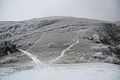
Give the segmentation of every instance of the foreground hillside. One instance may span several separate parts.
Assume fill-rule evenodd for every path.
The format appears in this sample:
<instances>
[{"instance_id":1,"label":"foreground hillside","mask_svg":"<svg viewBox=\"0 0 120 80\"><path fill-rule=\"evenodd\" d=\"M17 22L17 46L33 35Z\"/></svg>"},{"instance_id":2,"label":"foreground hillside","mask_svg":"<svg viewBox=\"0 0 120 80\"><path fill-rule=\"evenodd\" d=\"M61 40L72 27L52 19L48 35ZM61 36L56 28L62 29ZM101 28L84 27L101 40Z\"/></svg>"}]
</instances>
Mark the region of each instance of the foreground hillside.
<instances>
[{"instance_id":1,"label":"foreground hillside","mask_svg":"<svg viewBox=\"0 0 120 80\"><path fill-rule=\"evenodd\" d=\"M1 44L5 42L6 41L10 42L11 46L13 44L15 45L17 49L19 48L27 51L37 56L37 58L46 63L50 63L52 60L52 63L75 63L94 62L104 62L111 63L120 64L120 44L119 46L120 40L120 26L113 23L108 22L104 21L95 20L83 18L69 17L49 17L45 18L37 18L29 20L23 21L1 21L0 24L0 42ZM21 54L23 54L18 51L11 55L16 58L13 61L15 62L20 60L23 59L23 57L17 58L19 57L15 57ZM1 50L2 54L4 54L4 51L2 51L6 46L5 44L4 46L0 48ZM6 56L1 55L1 59L7 58L6 57ZM59 56L61 55L62 56L57 59L55 58ZM24 59L28 59L24 55ZM6 54L8 57L10 56ZM8 52L10 48L9 47ZM9 52L12 53L14 52Z\"/></svg>"},{"instance_id":2,"label":"foreground hillside","mask_svg":"<svg viewBox=\"0 0 120 80\"><path fill-rule=\"evenodd\" d=\"M81 64L73 64L61 65L57 65L51 66L40 68L33 69L19 72L5 77L2 77L1 80L34 80L32 79L37 80L97 80L95 79L100 80L120 80L120 75L119 77L120 71L119 66L120 68L120 66L112 64L100 63L85 63Z\"/></svg>"}]
</instances>

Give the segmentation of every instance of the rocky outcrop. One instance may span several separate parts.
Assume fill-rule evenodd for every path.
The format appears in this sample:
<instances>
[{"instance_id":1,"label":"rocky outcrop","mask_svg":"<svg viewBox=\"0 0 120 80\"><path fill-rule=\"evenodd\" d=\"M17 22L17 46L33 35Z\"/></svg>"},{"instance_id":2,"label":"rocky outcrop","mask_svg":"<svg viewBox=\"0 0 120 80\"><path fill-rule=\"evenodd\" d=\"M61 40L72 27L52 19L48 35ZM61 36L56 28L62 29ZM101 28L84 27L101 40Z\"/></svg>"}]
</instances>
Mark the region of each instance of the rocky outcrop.
<instances>
[{"instance_id":1,"label":"rocky outcrop","mask_svg":"<svg viewBox=\"0 0 120 80\"><path fill-rule=\"evenodd\" d=\"M100 52L101 54L93 57L96 58L101 58L103 61L117 64L120 64L120 27L115 24L111 23L100 23L102 24L97 24L97 27L94 27L93 30L94 31L96 32L91 33L97 35L97 37L92 37L91 41L96 42L94 43L98 42L99 47L100 48L96 49L96 52ZM101 47L99 44L100 44L104 45Z\"/></svg>"}]
</instances>

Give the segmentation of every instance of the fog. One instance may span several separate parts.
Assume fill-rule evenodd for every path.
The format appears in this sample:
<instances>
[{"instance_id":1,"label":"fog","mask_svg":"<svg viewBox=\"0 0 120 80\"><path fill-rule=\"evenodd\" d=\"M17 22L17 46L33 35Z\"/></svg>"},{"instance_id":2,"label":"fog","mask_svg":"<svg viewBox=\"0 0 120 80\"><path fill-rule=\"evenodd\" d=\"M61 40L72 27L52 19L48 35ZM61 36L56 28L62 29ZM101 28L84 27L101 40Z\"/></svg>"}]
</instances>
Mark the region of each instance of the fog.
<instances>
[{"instance_id":1,"label":"fog","mask_svg":"<svg viewBox=\"0 0 120 80\"><path fill-rule=\"evenodd\" d=\"M21 20L33 18L38 18L52 16L70 16L81 17L97 19L103 20L114 21L120 21L120 14L119 16L120 10L120 0L0 0L0 21L9 20Z\"/></svg>"}]
</instances>

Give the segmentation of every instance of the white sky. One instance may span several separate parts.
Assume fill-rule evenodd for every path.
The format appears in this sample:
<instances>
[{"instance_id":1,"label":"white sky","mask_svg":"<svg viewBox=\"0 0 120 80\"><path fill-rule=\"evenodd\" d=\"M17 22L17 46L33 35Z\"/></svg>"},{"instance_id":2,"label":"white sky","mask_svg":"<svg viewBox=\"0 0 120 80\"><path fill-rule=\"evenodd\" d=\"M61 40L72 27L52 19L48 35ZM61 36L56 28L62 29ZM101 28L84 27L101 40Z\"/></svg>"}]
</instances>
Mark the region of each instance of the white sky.
<instances>
[{"instance_id":1,"label":"white sky","mask_svg":"<svg viewBox=\"0 0 120 80\"><path fill-rule=\"evenodd\" d=\"M21 20L33 18L38 18L52 16L73 16L82 17L98 19L102 20L106 20L111 21L109 20L115 21L119 20L120 22L120 0L0 0L0 21L7 20Z\"/></svg>"}]
</instances>

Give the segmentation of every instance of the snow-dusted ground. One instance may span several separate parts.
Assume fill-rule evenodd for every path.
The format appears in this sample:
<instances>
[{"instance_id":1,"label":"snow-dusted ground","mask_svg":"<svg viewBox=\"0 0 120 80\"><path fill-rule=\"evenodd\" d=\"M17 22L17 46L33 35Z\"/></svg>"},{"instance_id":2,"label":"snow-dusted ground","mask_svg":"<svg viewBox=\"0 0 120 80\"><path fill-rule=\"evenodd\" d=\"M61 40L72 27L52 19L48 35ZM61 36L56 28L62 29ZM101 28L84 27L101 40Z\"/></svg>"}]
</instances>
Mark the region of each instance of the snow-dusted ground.
<instances>
[{"instance_id":1,"label":"snow-dusted ground","mask_svg":"<svg viewBox=\"0 0 120 80\"><path fill-rule=\"evenodd\" d=\"M16 73L6 76L2 77L1 78L0 80L34 80L32 79L37 80L120 80L120 66L118 65L103 63L89 63L73 64L55 64L57 65L53 64L44 64L38 59L33 55L30 53L26 51L19 49L19 50L31 58L37 65L36 67L30 70L26 70ZM65 52L67 51L73 46L79 42L79 40L77 40L76 43L73 44L69 47L63 50L63 51L60 56L59 56L55 59L53 60L55 61L57 60L64 55Z\"/></svg>"},{"instance_id":2,"label":"snow-dusted ground","mask_svg":"<svg viewBox=\"0 0 120 80\"><path fill-rule=\"evenodd\" d=\"M28 70L16 73L5 77L1 78L1 80L120 80L120 66L112 64L102 63L83 63L81 64L76 64L70 65L72 64L64 65L54 65L48 66L41 68L37 68L30 70Z\"/></svg>"},{"instance_id":3,"label":"snow-dusted ground","mask_svg":"<svg viewBox=\"0 0 120 80\"><path fill-rule=\"evenodd\" d=\"M38 65L34 68L30 70L25 70L15 73L11 74L11 75L2 76L1 75L0 80L120 80L120 67L119 65L103 63L89 63L73 64L47 64L49 65L45 64L42 64L42 62L30 53L26 51L19 49L19 50L31 58L33 61L34 62L40 65ZM75 44L76 44L79 42L77 41ZM65 50L69 48L69 47L65 49ZM4 68L3 71L4 72L5 69ZM61 53L60 57L62 55ZM7 70L7 67L6 69Z\"/></svg>"}]
</instances>

